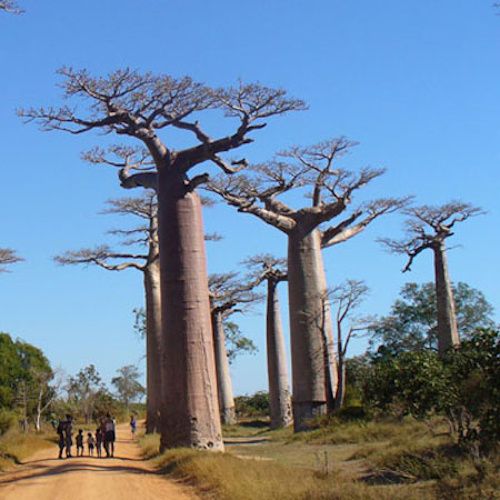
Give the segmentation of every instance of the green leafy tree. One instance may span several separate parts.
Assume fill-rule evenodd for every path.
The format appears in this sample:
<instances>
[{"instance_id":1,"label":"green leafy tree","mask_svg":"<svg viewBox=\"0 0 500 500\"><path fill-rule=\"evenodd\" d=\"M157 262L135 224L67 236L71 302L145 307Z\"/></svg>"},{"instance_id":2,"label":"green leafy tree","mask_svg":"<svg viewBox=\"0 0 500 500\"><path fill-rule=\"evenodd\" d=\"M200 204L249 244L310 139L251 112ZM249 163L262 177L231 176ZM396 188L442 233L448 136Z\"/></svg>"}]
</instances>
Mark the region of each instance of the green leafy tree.
<instances>
[{"instance_id":1,"label":"green leafy tree","mask_svg":"<svg viewBox=\"0 0 500 500\"><path fill-rule=\"evenodd\" d=\"M86 424L90 423L95 411L96 402L99 396L105 389L100 376L95 366L91 364L80 370L75 377L70 377L66 389L68 393L68 402L75 410L83 415Z\"/></svg>"},{"instance_id":2,"label":"green leafy tree","mask_svg":"<svg viewBox=\"0 0 500 500\"><path fill-rule=\"evenodd\" d=\"M257 351L257 347L251 339L243 335L238 324L232 321L226 319L224 322L224 326L226 335L226 346L229 362L232 363L239 354L253 354Z\"/></svg>"},{"instance_id":3,"label":"green leafy tree","mask_svg":"<svg viewBox=\"0 0 500 500\"><path fill-rule=\"evenodd\" d=\"M21 376L22 369L21 365L21 361L18 355L16 345L8 333L0 333L0 408L11 409L13 408L16 386L16 382Z\"/></svg>"},{"instance_id":4,"label":"green leafy tree","mask_svg":"<svg viewBox=\"0 0 500 500\"><path fill-rule=\"evenodd\" d=\"M372 329L371 348L373 350L382 344L384 352L399 353L398 352L430 349L437 350L437 325L436 294L434 284L430 282L425 284L407 283L403 286L399 297L393 305L389 315L381 318ZM461 339L467 339L477 328L490 328L495 325L492 319L493 309L482 292L460 281L452 287L455 300L458 329Z\"/></svg>"},{"instance_id":5,"label":"green leafy tree","mask_svg":"<svg viewBox=\"0 0 500 500\"><path fill-rule=\"evenodd\" d=\"M139 383L140 374L138 368L133 365L127 365L117 370L119 375L113 378L111 382L115 387L117 391L120 400L128 410L130 403L142 398L145 393L145 388Z\"/></svg>"},{"instance_id":6,"label":"green leafy tree","mask_svg":"<svg viewBox=\"0 0 500 500\"><path fill-rule=\"evenodd\" d=\"M385 412L390 411L399 415L410 415L420 419L426 419L434 414L441 414L448 419L451 432L456 438L459 444L476 451L488 452L497 448L500 441L500 331L493 329L479 329L474 333L457 348L448 352L442 359L431 350L401 352L395 355L386 352L374 358L369 377L365 378L364 391L365 402L371 406Z\"/></svg>"}]
</instances>

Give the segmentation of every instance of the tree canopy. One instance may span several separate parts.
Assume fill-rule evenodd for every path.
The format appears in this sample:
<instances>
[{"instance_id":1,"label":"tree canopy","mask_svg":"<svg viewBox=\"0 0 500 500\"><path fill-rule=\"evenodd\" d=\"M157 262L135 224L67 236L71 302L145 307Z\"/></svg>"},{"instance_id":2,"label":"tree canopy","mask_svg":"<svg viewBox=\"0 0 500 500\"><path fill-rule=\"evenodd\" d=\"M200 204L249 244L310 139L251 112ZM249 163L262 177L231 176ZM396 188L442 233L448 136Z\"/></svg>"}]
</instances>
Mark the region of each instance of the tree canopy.
<instances>
[{"instance_id":1,"label":"tree canopy","mask_svg":"<svg viewBox=\"0 0 500 500\"><path fill-rule=\"evenodd\" d=\"M390 314L377 321L372 329L371 347L373 351L377 346L390 353L395 353L414 350L437 349L437 326L436 295L434 283L430 282L422 284L411 282L405 284L400 293L400 297L393 304ZM458 282L453 288L456 306L458 330L462 338L468 338L476 329L494 327L494 321L492 320L493 308L482 292L463 282Z\"/></svg>"}]
</instances>

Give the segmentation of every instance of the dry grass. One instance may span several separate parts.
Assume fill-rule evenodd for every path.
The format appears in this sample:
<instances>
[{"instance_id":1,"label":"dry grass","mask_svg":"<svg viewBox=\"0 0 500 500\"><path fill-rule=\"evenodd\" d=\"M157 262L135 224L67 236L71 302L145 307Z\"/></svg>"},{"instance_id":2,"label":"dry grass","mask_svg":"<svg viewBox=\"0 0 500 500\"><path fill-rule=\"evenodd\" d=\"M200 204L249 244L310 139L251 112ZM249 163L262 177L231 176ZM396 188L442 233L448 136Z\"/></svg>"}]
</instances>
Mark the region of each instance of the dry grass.
<instances>
[{"instance_id":1,"label":"dry grass","mask_svg":"<svg viewBox=\"0 0 500 500\"><path fill-rule=\"evenodd\" d=\"M142 450L142 454L144 458L149 459L155 457L159 455L160 435L158 434L145 434L139 438L139 444Z\"/></svg>"},{"instance_id":2,"label":"dry grass","mask_svg":"<svg viewBox=\"0 0 500 500\"><path fill-rule=\"evenodd\" d=\"M43 434L22 433L15 430L10 430L0 437L0 470L5 470L15 463L19 463L30 456L37 451L49 447L54 446L54 440L52 435L41 433Z\"/></svg>"},{"instance_id":3,"label":"dry grass","mask_svg":"<svg viewBox=\"0 0 500 500\"><path fill-rule=\"evenodd\" d=\"M242 444L226 446L227 453L223 454L180 449L170 451L156 458L158 465L166 473L194 485L203 496L224 500L269 499L339 500L348 499L434 499L453 500L462 498L493 499L499 486L499 466L492 461L484 461L479 465L458 452L436 420L432 428L412 420L361 423L349 422L330 422L327 426L308 433L292 434L292 430L270 431L260 423L246 423L225 429L225 436L253 438L258 435L269 437L270 441L257 444ZM140 440L146 458L158 455L159 436L151 435Z\"/></svg>"},{"instance_id":4,"label":"dry grass","mask_svg":"<svg viewBox=\"0 0 500 500\"><path fill-rule=\"evenodd\" d=\"M204 495L221 500L307 500L311 499L326 500L337 500L350 499L355 500L424 499L433 497L409 489L406 485L390 486L372 486L358 481L337 471L333 471L328 474L320 474L314 471L297 469L275 463L240 459L230 455L182 449L167 452L156 459L158 465L166 473L193 485Z\"/></svg>"}]
</instances>

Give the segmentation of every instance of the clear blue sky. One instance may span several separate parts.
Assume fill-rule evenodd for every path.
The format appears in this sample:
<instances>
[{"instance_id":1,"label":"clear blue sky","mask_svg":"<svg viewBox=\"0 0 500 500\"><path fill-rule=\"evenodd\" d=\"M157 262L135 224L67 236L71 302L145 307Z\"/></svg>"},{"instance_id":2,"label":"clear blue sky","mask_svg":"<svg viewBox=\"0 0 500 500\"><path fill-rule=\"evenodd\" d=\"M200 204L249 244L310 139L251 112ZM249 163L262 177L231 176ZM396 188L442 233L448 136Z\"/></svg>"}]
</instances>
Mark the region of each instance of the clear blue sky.
<instances>
[{"instance_id":1,"label":"clear blue sky","mask_svg":"<svg viewBox=\"0 0 500 500\"><path fill-rule=\"evenodd\" d=\"M107 199L124 195L112 169L91 167L81 161L79 152L104 140L99 135L71 136L60 133L41 133L34 125L23 125L14 112L18 106L60 104L55 70L62 65L85 67L99 74L124 66L181 76L186 74L212 85L230 84L239 79L284 87L310 104L310 110L275 120L256 134L257 142L245 152L249 160L261 160L292 144L305 145L342 134L361 142L347 162L351 165L386 166L389 172L366 190L366 197L415 194L419 203L442 203L457 197L481 206L489 213L458 227L449 258L452 277L481 289L496 307L500 302L498 253L500 218L500 17L495 15L491 0L379 0L319 0L312 2L289 0L238 2L226 0L88 0L84 2L21 0L27 12L22 16L0 15L0 121L1 125L0 246L16 248L27 261L0 277L0 329L43 348L53 364L71 373L92 362L108 381L118 367L138 361L144 353L142 343L132 334L132 309L142 304L141 275L136 272L112 273L94 268L67 268L55 266L50 257L58 253L111 240L104 231L125 221L97 214ZM347 278L365 279L372 291L362 311L385 315L405 280L426 281L432 280L432 255L421 255L410 275L401 275L402 258L386 254L374 240L381 235L400 235L401 219L397 215L376 223L357 239L324 252L330 285ZM222 206L205 211L206 229L224 234L223 242L208 245L209 267L212 272L232 271L244 257L260 252L285 253L285 237L258 221ZM236 394L266 388L263 305L240 321L241 327L261 347L258 355L238 359L232 369ZM352 354L363 351L363 341L353 344Z\"/></svg>"}]
</instances>

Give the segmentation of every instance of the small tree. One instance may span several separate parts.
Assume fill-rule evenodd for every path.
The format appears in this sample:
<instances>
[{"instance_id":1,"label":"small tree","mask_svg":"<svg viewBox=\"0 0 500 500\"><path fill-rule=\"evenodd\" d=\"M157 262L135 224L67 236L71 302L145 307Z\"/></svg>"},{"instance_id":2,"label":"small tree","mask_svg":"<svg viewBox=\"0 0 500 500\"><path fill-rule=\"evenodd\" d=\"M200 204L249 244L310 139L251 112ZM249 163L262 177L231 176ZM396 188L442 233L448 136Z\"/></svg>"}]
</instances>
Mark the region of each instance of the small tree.
<instances>
[{"instance_id":1,"label":"small tree","mask_svg":"<svg viewBox=\"0 0 500 500\"><path fill-rule=\"evenodd\" d=\"M146 391L139 381L140 375L138 368L133 365L127 365L117 370L119 375L113 378L110 382L115 386L120 400L125 406L128 412L130 403L142 398Z\"/></svg>"},{"instance_id":2,"label":"small tree","mask_svg":"<svg viewBox=\"0 0 500 500\"><path fill-rule=\"evenodd\" d=\"M348 280L333 289L330 294L331 300L334 305L335 312L337 371L338 384L335 396L335 409L338 410L343 406L344 402L347 379L346 361L348 348L351 340L362 332L366 332L374 322L374 319L370 317L357 317L353 314L360 305L370 290L363 281L353 280Z\"/></svg>"},{"instance_id":3,"label":"small tree","mask_svg":"<svg viewBox=\"0 0 500 500\"><path fill-rule=\"evenodd\" d=\"M356 192L384 173L382 169L363 168L357 173L337 167L337 161L353 147L354 143L342 137L325 141L305 148L294 147L277 155L275 159L267 163L255 165L250 168L251 175L241 175L221 178L209 184L208 189L221 197L240 212L251 214L286 234L288 239L288 280L292 359L294 428L297 432L308 428L308 419L326 412L327 404L332 405L336 388L335 366L325 366L325 360L335 360L332 352L326 353L323 338L324 332L329 340L326 347L330 352L332 348L331 320L328 302L324 300L327 290L322 254L322 249L348 240L361 232L376 218L399 209L406 204L407 199L385 198L362 204L347 213ZM277 197L296 190L303 191L311 200L310 206L293 207ZM340 219L325 228L324 225L334 219Z\"/></svg>"},{"instance_id":4,"label":"small tree","mask_svg":"<svg viewBox=\"0 0 500 500\"><path fill-rule=\"evenodd\" d=\"M255 283L250 282L246 283L239 280L236 273L227 273L223 274L213 274L209 276L209 287L211 312L218 388L219 402L222 423L227 425L236 424L236 413L229 366L229 360L226 345L224 322L230 315L236 312L241 312L241 308L260 299L253 291Z\"/></svg>"},{"instance_id":5,"label":"small tree","mask_svg":"<svg viewBox=\"0 0 500 500\"><path fill-rule=\"evenodd\" d=\"M86 424L90 423L93 416L98 396L105 389L100 376L95 366L91 364L80 370L76 376L69 378L66 388L69 402L82 413Z\"/></svg>"},{"instance_id":6,"label":"small tree","mask_svg":"<svg viewBox=\"0 0 500 500\"><path fill-rule=\"evenodd\" d=\"M92 77L87 71L63 68L60 72L65 79L65 97L82 100L89 105L85 113L76 107L45 108L20 111L20 115L29 120L36 120L44 130L60 130L75 134L96 130L141 142L153 163L148 171L132 161L119 163L121 184L124 188L153 187L158 188L162 307L162 333L167 349L164 356L165 381L163 406L161 448L182 446L223 450L217 397L201 204L195 188L208 180L208 173L190 175L194 167L208 161L229 175L246 163L242 160L230 163L222 155L254 141L249 135L265 127L269 118L306 107L302 101L289 98L284 90L268 88L258 84L239 84L235 87L214 88L195 82L190 77L176 78L166 75L141 74L129 69L116 71L103 78ZM199 115L212 110L220 111L235 124L230 133L213 139L199 121ZM187 132L196 144L177 150L161 136L166 128ZM143 158L145 153L141 150L137 154Z\"/></svg>"},{"instance_id":7,"label":"small tree","mask_svg":"<svg viewBox=\"0 0 500 500\"><path fill-rule=\"evenodd\" d=\"M34 416L36 431L40 430L41 405L50 404L47 400L51 395L52 390L49 385L54 376L49 361L40 349L28 343L18 340L15 344L18 357L20 361L20 370L15 385L17 392L17 405L21 412L21 424L24 431L28 430L29 417Z\"/></svg>"},{"instance_id":8,"label":"small tree","mask_svg":"<svg viewBox=\"0 0 500 500\"><path fill-rule=\"evenodd\" d=\"M24 260L16 254L14 250L6 248L0 248L0 273L6 271L4 266L13 264Z\"/></svg>"},{"instance_id":9,"label":"small tree","mask_svg":"<svg viewBox=\"0 0 500 500\"><path fill-rule=\"evenodd\" d=\"M267 358L271 428L287 427L292 421L292 408L285 345L282 326L279 300L277 290L279 283L288 279L286 269L286 260L276 258L269 254L261 254L246 260L245 263L251 271L251 277L258 281L265 281L267 285L266 329Z\"/></svg>"},{"instance_id":10,"label":"small tree","mask_svg":"<svg viewBox=\"0 0 500 500\"><path fill-rule=\"evenodd\" d=\"M433 206L425 205L406 209L405 213L410 217L406 222L407 238L403 240L381 239L380 241L393 253L406 254L409 258L402 272L410 271L414 258L427 249L431 249L434 254L435 284L436 290L437 312L438 350L441 356L451 347L456 347L460 342L457 324L454 298L448 271L446 248L446 240L454 234L452 230L456 224L483 213L481 209L460 201L456 201L439 206Z\"/></svg>"},{"instance_id":11,"label":"small tree","mask_svg":"<svg viewBox=\"0 0 500 500\"><path fill-rule=\"evenodd\" d=\"M140 220L141 224L130 229L114 229L111 233L125 238L124 245L144 245L147 250L143 253L137 253L129 251L113 251L106 245L102 245L96 248L67 252L60 256L55 257L56 262L64 265L75 264L92 264L111 271L121 271L129 269L139 270L143 275L145 299L145 319L147 374L147 425L145 430L149 433L160 430L160 413L162 393L162 352L161 317L160 264L158 234L158 224L156 196L152 191L140 198L125 198L107 201L110 208L104 212L123 215L131 215ZM125 152L121 150L121 154L125 156Z\"/></svg>"}]
</instances>

